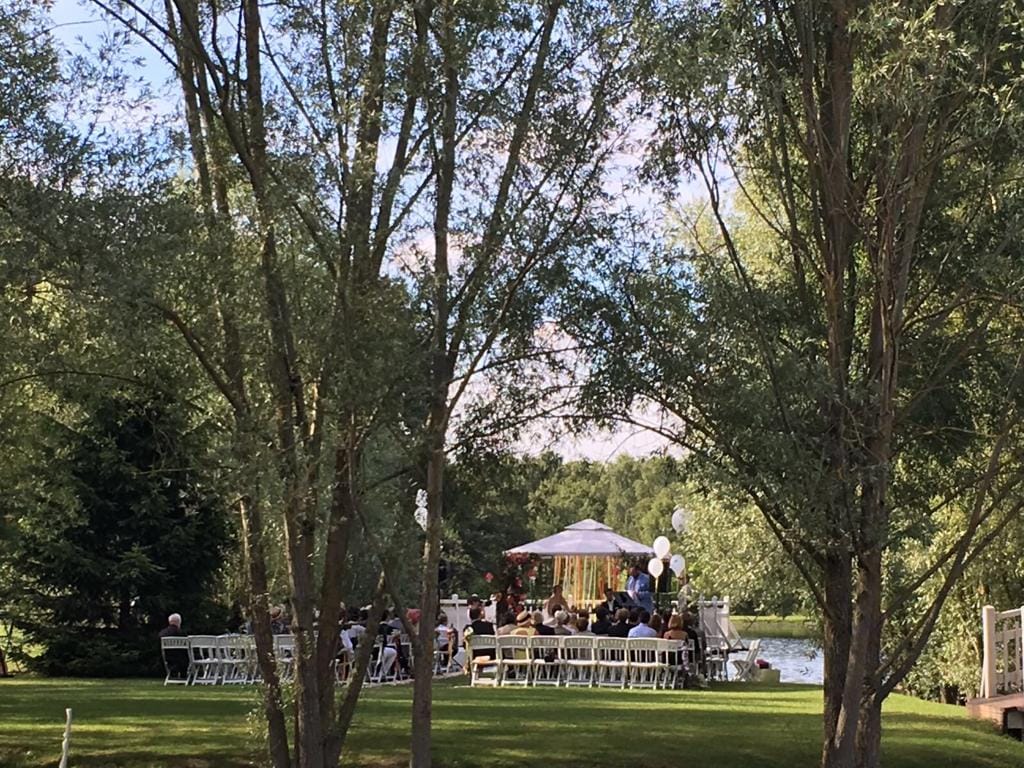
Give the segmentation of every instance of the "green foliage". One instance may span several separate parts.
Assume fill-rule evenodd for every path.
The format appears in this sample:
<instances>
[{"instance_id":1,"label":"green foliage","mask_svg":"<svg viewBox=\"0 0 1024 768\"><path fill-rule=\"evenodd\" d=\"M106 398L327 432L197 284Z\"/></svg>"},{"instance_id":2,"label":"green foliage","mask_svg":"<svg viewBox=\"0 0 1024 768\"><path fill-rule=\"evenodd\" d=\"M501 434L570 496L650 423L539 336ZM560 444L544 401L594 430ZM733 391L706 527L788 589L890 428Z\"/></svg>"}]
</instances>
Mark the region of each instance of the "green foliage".
<instances>
[{"instance_id":1,"label":"green foliage","mask_svg":"<svg viewBox=\"0 0 1024 768\"><path fill-rule=\"evenodd\" d=\"M811 607L810 597L796 569L767 525L760 511L746 502L713 496L703 499L694 493L684 505L692 514L690 525L682 540L682 552L686 555L692 586L696 594L730 596L733 611L739 613L788 615L801 612Z\"/></svg>"},{"instance_id":2,"label":"green foliage","mask_svg":"<svg viewBox=\"0 0 1024 768\"><path fill-rule=\"evenodd\" d=\"M79 414L66 407L63 423L40 417L35 457L2 503L9 516L16 520L15 534L5 558L18 565L14 572L12 616L29 640L45 649L31 663L48 674L101 675L144 674L160 667L153 639L171 611L183 613L188 630L224 629L225 609L218 604L217 578L230 537L225 507L199 468L203 445L202 436L191 431L180 406L160 398L110 392L86 398Z\"/></svg>"}]
</instances>

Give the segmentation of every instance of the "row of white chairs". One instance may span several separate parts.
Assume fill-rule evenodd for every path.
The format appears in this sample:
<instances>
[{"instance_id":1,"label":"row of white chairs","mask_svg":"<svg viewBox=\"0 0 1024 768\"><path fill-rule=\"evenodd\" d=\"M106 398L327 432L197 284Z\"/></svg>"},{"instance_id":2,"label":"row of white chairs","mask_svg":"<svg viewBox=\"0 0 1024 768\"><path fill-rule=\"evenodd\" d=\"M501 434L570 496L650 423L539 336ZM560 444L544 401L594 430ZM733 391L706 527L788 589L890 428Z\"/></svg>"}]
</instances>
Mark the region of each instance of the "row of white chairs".
<instances>
[{"instance_id":1,"label":"row of white chairs","mask_svg":"<svg viewBox=\"0 0 1024 768\"><path fill-rule=\"evenodd\" d=\"M204 685L253 684L261 681L254 637L246 635L193 635L161 638L161 651L166 673L164 684ZM374 638L374 646L366 679L368 684L403 681L407 676L397 656L391 658L385 649L394 645L386 643L383 638ZM274 654L279 676L284 682L293 679L296 652L294 635L274 635ZM435 649L435 674L446 674L462 670L455 660L455 647ZM341 649L335 662L335 676L339 683L347 682L353 669L354 653ZM412 664L412 645L407 636L403 635L399 639L400 648L396 648L408 663ZM174 662L183 660L187 654L187 670L181 671L182 664ZM177 661L175 655L182 655Z\"/></svg>"},{"instance_id":2,"label":"row of white chairs","mask_svg":"<svg viewBox=\"0 0 1024 768\"><path fill-rule=\"evenodd\" d=\"M161 651L166 673L164 684L205 685L232 684L248 684L254 682L259 678L254 639L250 636L234 635L194 635L161 638ZM187 670L181 671L182 663L187 657Z\"/></svg>"},{"instance_id":3,"label":"row of white chairs","mask_svg":"<svg viewBox=\"0 0 1024 768\"><path fill-rule=\"evenodd\" d=\"M645 638L614 638L602 636L569 635L563 636L488 636L474 635L470 641L470 657L471 685L512 686L533 685L632 688L675 688L682 684L688 671L695 668L693 640L680 641Z\"/></svg>"}]
</instances>

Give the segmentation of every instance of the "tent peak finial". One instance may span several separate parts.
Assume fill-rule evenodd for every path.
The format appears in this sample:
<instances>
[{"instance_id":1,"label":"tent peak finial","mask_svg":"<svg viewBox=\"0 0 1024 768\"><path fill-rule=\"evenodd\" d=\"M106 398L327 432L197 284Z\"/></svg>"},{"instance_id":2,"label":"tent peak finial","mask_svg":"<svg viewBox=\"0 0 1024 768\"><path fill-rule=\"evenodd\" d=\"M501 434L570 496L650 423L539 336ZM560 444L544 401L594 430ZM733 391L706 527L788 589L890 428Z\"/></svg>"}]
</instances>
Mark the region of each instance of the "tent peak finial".
<instances>
[{"instance_id":1,"label":"tent peak finial","mask_svg":"<svg viewBox=\"0 0 1024 768\"><path fill-rule=\"evenodd\" d=\"M588 518L566 527L565 530L612 530L610 527L605 525L590 518Z\"/></svg>"}]
</instances>

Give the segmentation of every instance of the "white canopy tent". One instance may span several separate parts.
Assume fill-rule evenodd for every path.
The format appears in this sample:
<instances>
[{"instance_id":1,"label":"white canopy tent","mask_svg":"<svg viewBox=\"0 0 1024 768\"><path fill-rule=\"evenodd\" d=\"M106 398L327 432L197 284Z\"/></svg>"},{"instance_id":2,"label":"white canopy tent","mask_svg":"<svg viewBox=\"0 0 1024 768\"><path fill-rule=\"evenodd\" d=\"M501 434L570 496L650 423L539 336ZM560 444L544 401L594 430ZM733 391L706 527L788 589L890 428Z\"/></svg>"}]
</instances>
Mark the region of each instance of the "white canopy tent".
<instances>
[{"instance_id":1,"label":"white canopy tent","mask_svg":"<svg viewBox=\"0 0 1024 768\"><path fill-rule=\"evenodd\" d=\"M640 557L653 557L654 553L651 547L617 534L608 526L588 518L569 526L559 533L506 550L506 555L521 554L530 554L542 557L571 556Z\"/></svg>"},{"instance_id":2,"label":"white canopy tent","mask_svg":"<svg viewBox=\"0 0 1024 768\"><path fill-rule=\"evenodd\" d=\"M602 601L605 588L615 588L622 559L638 559L654 557L654 552L651 547L617 534L609 527L592 519L586 519L569 526L559 533L506 550L505 555L529 555L554 559L553 582L562 584L566 594L580 605Z\"/></svg>"}]
</instances>

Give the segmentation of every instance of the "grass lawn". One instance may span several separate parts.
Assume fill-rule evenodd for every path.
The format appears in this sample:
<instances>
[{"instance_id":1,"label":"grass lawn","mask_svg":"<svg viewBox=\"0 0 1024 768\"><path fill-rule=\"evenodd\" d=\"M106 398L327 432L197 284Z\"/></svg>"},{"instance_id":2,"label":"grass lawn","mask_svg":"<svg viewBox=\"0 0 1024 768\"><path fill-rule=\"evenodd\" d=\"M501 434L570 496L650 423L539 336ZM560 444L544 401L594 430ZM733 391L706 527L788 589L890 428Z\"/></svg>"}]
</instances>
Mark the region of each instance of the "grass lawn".
<instances>
[{"instance_id":1,"label":"grass lawn","mask_svg":"<svg viewBox=\"0 0 1024 768\"><path fill-rule=\"evenodd\" d=\"M763 687L725 683L710 691L664 692L562 689L470 689L459 679L437 685L435 703L435 753L438 766L582 765L603 768L670 768L691 763L719 768L796 768L817 764L821 690L797 686ZM65 705L76 711L71 765L75 768L153 768L238 768L251 764L246 716L255 699L254 691L236 688L165 688L153 681L38 679L24 677L0 682L0 767L39 768L57 764ZM962 709L896 696L885 711L884 763L887 768L1024 768L1024 745L993 733L986 725L969 721ZM389 687L369 691L360 706L345 761L346 765L374 767L405 765L411 688Z\"/></svg>"},{"instance_id":2,"label":"grass lawn","mask_svg":"<svg viewBox=\"0 0 1024 768\"><path fill-rule=\"evenodd\" d=\"M754 616L742 615L734 615L730 617L733 624L744 638L769 637L794 638L815 638L815 633L806 616L794 615L784 617L773 615Z\"/></svg>"}]
</instances>

